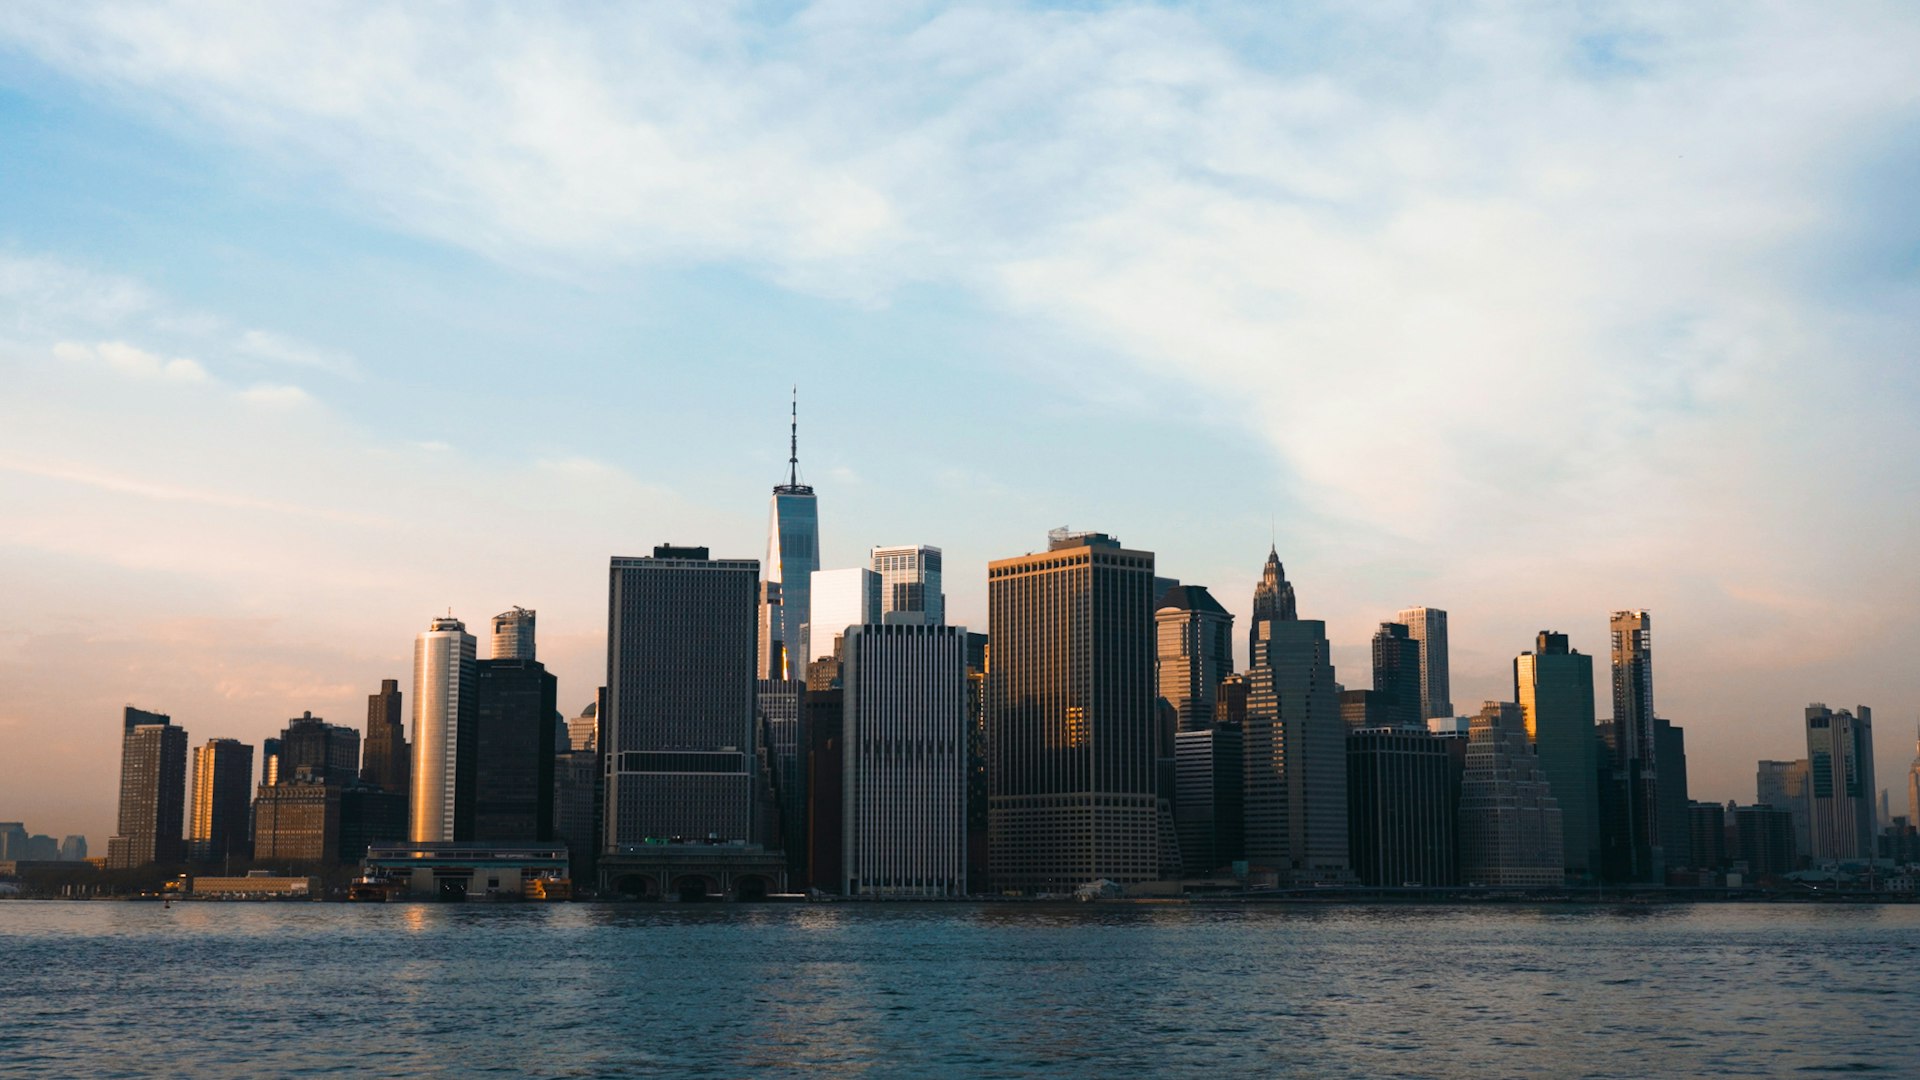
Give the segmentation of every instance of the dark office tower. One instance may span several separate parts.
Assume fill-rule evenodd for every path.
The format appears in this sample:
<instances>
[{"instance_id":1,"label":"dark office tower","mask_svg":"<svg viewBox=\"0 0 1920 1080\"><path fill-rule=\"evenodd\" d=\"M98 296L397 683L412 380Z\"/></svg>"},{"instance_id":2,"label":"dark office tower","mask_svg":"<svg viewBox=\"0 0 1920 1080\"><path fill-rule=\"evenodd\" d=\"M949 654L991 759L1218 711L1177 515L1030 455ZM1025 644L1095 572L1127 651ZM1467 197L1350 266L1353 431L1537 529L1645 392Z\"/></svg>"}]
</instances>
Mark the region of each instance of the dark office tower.
<instances>
[{"instance_id":1,"label":"dark office tower","mask_svg":"<svg viewBox=\"0 0 1920 1080\"><path fill-rule=\"evenodd\" d=\"M1655 735L1650 615L1644 610L1615 610L1610 617L1613 707L1611 828L1603 830L1612 877L1630 882L1659 882L1663 876Z\"/></svg>"},{"instance_id":2,"label":"dark office tower","mask_svg":"<svg viewBox=\"0 0 1920 1080\"><path fill-rule=\"evenodd\" d=\"M1450 697L1450 673L1447 611L1435 608L1415 607L1399 611L1395 621L1409 627L1410 636L1420 645L1420 674L1421 720L1439 717L1451 718L1455 715Z\"/></svg>"},{"instance_id":3,"label":"dark office tower","mask_svg":"<svg viewBox=\"0 0 1920 1080\"><path fill-rule=\"evenodd\" d=\"M1244 809L1242 793L1244 780L1243 733L1240 724L1222 722L1199 730L1178 732L1175 736L1176 792L1174 803L1179 847L1186 875L1203 876L1218 872L1242 858Z\"/></svg>"},{"instance_id":4,"label":"dark office tower","mask_svg":"<svg viewBox=\"0 0 1920 1080\"><path fill-rule=\"evenodd\" d=\"M1805 715L1809 768L1812 846L1811 857L1815 860L1854 860L1874 857L1875 814L1873 802L1875 787L1870 708L1858 705L1857 713L1830 710L1822 703L1808 705Z\"/></svg>"},{"instance_id":5,"label":"dark office tower","mask_svg":"<svg viewBox=\"0 0 1920 1080\"><path fill-rule=\"evenodd\" d=\"M1402 623L1387 622L1380 625L1372 640L1372 651L1374 691L1380 698L1380 707L1389 726L1401 728L1425 728L1421 697L1421 657L1420 642L1412 638L1408 627Z\"/></svg>"},{"instance_id":6,"label":"dark office tower","mask_svg":"<svg viewBox=\"0 0 1920 1080\"><path fill-rule=\"evenodd\" d=\"M436 618L415 638L412 737L412 763L409 781L409 841L416 843L469 841L474 839L475 715L476 642L460 620L449 616Z\"/></svg>"},{"instance_id":7,"label":"dark office tower","mask_svg":"<svg viewBox=\"0 0 1920 1080\"><path fill-rule=\"evenodd\" d=\"M1716 872L1724 868L1727 862L1726 839L1726 807L1718 803L1706 802L1690 802L1687 812L1689 843L1686 865L1697 871Z\"/></svg>"},{"instance_id":8,"label":"dark office tower","mask_svg":"<svg viewBox=\"0 0 1920 1080\"><path fill-rule=\"evenodd\" d=\"M1128 550L1107 534L1053 531L1046 552L989 563L989 619L993 637L993 659L987 682L990 877L995 889L1066 892L1101 878L1123 884L1156 879L1160 864L1160 821L1153 610L1153 553Z\"/></svg>"},{"instance_id":9,"label":"dark office tower","mask_svg":"<svg viewBox=\"0 0 1920 1080\"><path fill-rule=\"evenodd\" d=\"M1523 711L1526 728L1561 811L1564 856L1569 880L1590 881L1601 871L1599 742L1596 737L1592 658L1570 648L1567 635L1544 630L1537 635L1535 651L1519 655L1514 662L1515 699Z\"/></svg>"},{"instance_id":10,"label":"dark office tower","mask_svg":"<svg viewBox=\"0 0 1920 1080\"><path fill-rule=\"evenodd\" d=\"M818 509L814 488L797 480L797 392L790 434L789 480L772 488L765 581L778 589L756 591L762 607L759 622L765 625L760 648L762 668L755 677L779 680L802 678L807 663L817 655L809 648L811 574L819 568Z\"/></svg>"},{"instance_id":11,"label":"dark office tower","mask_svg":"<svg viewBox=\"0 0 1920 1080\"><path fill-rule=\"evenodd\" d=\"M1671 868L1712 869L1693 865L1688 861L1691 848L1686 760L1683 729L1665 718L1655 718L1656 772L1659 778L1658 797L1659 831L1665 866Z\"/></svg>"},{"instance_id":12,"label":"dark office tower","mask_svg":"<svg viewBox=\"0 0 1920 1080\"><path fill-rule=\"evenodd\" d=\"M1245 859L1252 865L1272 869L1287 881L1343 881L1351 878L1347 824L1346 725L1343 721L1324 621L1297 619L1291 586L1279 575L1277 558L1270 555L1264 577L1256 590L1244 736Z\"/></svg>"},{"instance_id":13,"label":"dark office tower","mask_svg":"<svg viewBox=\"0 0 1920 1080\"><path fill-rule=\"evenodd\" d=\"M611 847L676 836L748 841L753 835L755 798L755 638L759 564L753 560L712 560L706 548L662 545L649 557L616 557L611 561L608 645L608 691L604 730L608 762L604 843Z\"/></svg>"},{"instance_id":14,"label":"dark office tower","mask_svg":"<svg viewBox=\"0 0 1920 1080\"><path fill-rule=\"evenodd\" d=\"M1758 762L1756 785L1756 803L1774 807L1790 814L1795 865L1788 869L1797 869L1800 861L1812 856L1812 812L1810 792L1810 767L1807 758L1792 761L1762 760Z\"/></svg>"},{"instance_id":15,"label":"dark office tower","mask_svg":"<svg viewBox=\"0 0 1920 1080\"><path fill-rule=\"evenodd\" d=\"M787 855L790 875L804 875L806 812L805 756L806 752L803 707L806 684L799 679L781 680L758 679L756 683L756 703L777 799L779 834L770 846L781 848Z\"/></svg>"},{"instance_id":16,"label":"dark office tower","mask_svg":"<svg viewBox=\"0 0 1920 1080\"><path fill-rule=\"evenodd\" d=\"M1558 806L1534 750L1527 740L1523 715L1518 704L1488 701L1471 725L1459 806L1460 874L1470 884L1497 886L1557 886L1564 883L1563 830Z\"/></svg>"},{"instance_id":17,"label":"dark office tower","mask_svg":"<svg viewBox=\"0 0 1920 1080\"><path fill-rule=\"evenodd\" d=\"M1204 731L1212 728L1218 684L1233 671L1232 617L1202 586L1175 586L1160 596L1155 616L1158 647L1158 693L1174 710L1178 731Z\"/></svg>"},{"instance_id":18,"label":"dark office tower","mask_svg":"<svg viewBox=\"0 0 1920 1080\"><path fill-rule=\"evenodd\" d=\"M516 659L530 661L535 660L535 633L536 615L534 611L515 606L508 611L494 616L492 620L492 637L491 658L495 660Z\"/></svg>"},{"instance_id":19,"label":"dark office tower","mask_svg":"<svg viewBox=\"0 0 1920 1080\"><path fill-rule=\"evenodd\" d=\"M1733 858L1744 865L1749 881L1764 882L1780 877L1797 869L1801 860L1795 851L1794 824L1792 811L1765 804L1734 809L1733 831L1734 835Z\"/></svg>"},{"instance_id":20,"label":"dark office tower","mask_svg":"<svg viewBox=\"0 0 1920 1080\"><path fill-rule=\"evenodd\" d=\"M969 632L966 636L968 747L967 780L967 869L969 890L983 893L988 887L988 779L985 701L990 652L988 634Z\"/></svg>"},{"instance_id":21,"label":"dark office tower","mask_svg":"<svg viewBox=\"0 0 1920 1080\"><path fill-rule=\"evenodd\" d=\"M304 775L325 783L345 785L358 779L360 768L360 732L346 726L330 724L309 712L289 721L280 736L279 781L283 783Z\"/></svg>"},{"instance_id":22,"label":"dark office tower","mask_svg":"<svg viewBox=\"0 0 1920 1080\"><path fill-rule=\"evenodd\" d=\"M836 679L830 688L808 690L804 700L805 730L808 740L807 763L807 883L813 889L837 893L844 887L844 810L846 745L844 737L844 691Z\"/></svg>"},{"instance_id":23,"label":"dark office tower","mask_svg":"<svg viewBox=\"0 0 1920 1080\"><path fill-rule=\"evenodd\" d=\"M557 679L536 660L495 658L476 662L474 685L475 776L473 787L473 840L482 843L532 843L553 839L553 798L557 719ZM521 650L530 656L533 646L530 634L520 642Z\"/></svg>"},{"instance_id":24,"label":"dark office tower","mask_svg":"<svg viewBox=\"0 0 1920 1080\"><path fill-rule=\"evenodd\" d=\"M126 707L123 718L123 751L118 826L118 834L109 840L107 867L117 869L182 862L185 852L182 831L185 805L187 732L171 724L169 716Z\"/></svg>"},{"instance_id":25,"label":"dark office tower","mask_svg":"<svg viewBox=\"0 0 1920 1080\"><path fill-rule=\"evenodd\" d=\"M233 857L247 858L250 848L248 840L253 748L236 740L216 738L193 751L190 808L189 857L196 861L218 861Z\"/></svg>"},{"instance_id":26,"label":"dark office tower","mask_svg":"<svg viewBox=\"0 0 1920 1080\"><path fill-rule=\"evenodd\" d=\"M1286 580L1283 567L1277 555L1277 548L1270 548L1270 553L1254 593L1249 635L1249 660L1258 648L1259 636L1258 628L1262 621L1297 621L1297 606L1293 586Z\"/></svg>"},{"instance_id":27,"label":"dark office tower","mask_svg":"<svg viewBox=\"0 0 1920 1080\"><path fill-rule=\"evenodd\" d=\"M411 750L406 738L401 695L396 679L382 680L380 692L369 696L366 733L363 745L362 779L365 783L405 797L408 793L408 781L411 765Z\"/></svg>"},{"instance_id":28,"label":"dark office tower","mask_svg":"<svg viewBox=\"0 0 1920 1080\"><path fill-rule=\"evenodd\" d=\"M1340 709L1343 721L1350 730L1356 730L1394 726L1389 720L1386 706L1386 696L1374 690L1343 690L1339 694Z\"/></svg>"},{"instance_id":29,"label":"dark office tower","mask_svg":"<svg viewBox=\"0 0 1920 1080\"><path fill-rule=\"evenodd\" d=\"M598 735L598 701L587 705L579 717L567 721L568 736L565 748L556 752L554 786L555 790L554 839L568 845L574 881L591 880L592 856L598 845L597 793L601 768Z\"/></svg>"},{"instance_id":30,"label":"dark office tower","mask_svg":"<svg viewBox=\"0 0 1920 1080\"><path fill-rule=\"evenodd\" d=\"M1376 728L1348 734L1348 795L1350 856L1355 874L1363 885L1396 887L1405 885L1442 886L1457 884L1456 816L1460 785L1445 739L1422 728Z\"/></svg>"}]
</instances>

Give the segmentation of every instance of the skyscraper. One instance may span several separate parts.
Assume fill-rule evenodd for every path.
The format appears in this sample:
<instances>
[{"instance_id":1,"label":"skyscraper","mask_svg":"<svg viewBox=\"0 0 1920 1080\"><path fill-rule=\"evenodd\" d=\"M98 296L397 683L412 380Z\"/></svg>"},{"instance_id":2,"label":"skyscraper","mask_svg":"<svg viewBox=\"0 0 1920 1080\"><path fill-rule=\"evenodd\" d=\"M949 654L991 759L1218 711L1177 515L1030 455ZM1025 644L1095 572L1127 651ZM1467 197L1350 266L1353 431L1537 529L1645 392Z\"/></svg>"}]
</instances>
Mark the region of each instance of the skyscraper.
<instances>
[{"instance_id":1,"label":"skyscraper","mask_svg":"<svg viewBox=\"0 0 1920 1080\"><path fill-rule=\"evenodd\" d=\"M557 734L557 680L535 657L533 613L517 607L494 619L494 657L474 662L474 725L473 840L485 843L545 842L553 838L554 775Z\"/></svg>"},{"instance_id":2,"label":"skyscraper","mask_svg":"<svg viewBox=\"0 0 1920 1080\"><path fill-rule=\"evenodd\" d=\"M1756 782L1757 803L1773 807L1789 814L1794 864L1811 856L1813 850L1809 763L1806 758L1792 761L1762 760L1758 762Z\"/></svg>"},{"instance_id":3,"label":"skyscraper","mask_svg":"<svg viewBox=\"0 0 1920 1080\"><path fill-rule=\"evenodd\" d=\"M1202 729L1180 731L1175 734L1176 791L1174 803L1177 836L1185 873L1193 877L1211 874L1242 858L1244 847L1244 766L1243 731L1240 722L1211 722Z\"/></svg>"},{"instance_id":4,"label":"skyscraper","mask_svg":"<svg viewBox=\"0 0 1920 1080\"><path fill-rule=\"evenodd\" d=\"M596 812L601 766L597 735L598 725L598 700L585 708L580 716L568 720L566 746L556 752L554 771L554 839L568 845L574 880L591 880L592 864L599 845L599 826Z\"/></svg>"},{"instance_id":5,"label":"skyscraper","mask_svg":"<svg viewBox=\"0 0 1920 1080\"><path fill-rule=\"evenodd\" d=\"M429 628L416 637L414 661L413 716L413 761L410 786L409 841L416 843L474 840L475 710L476 641L459 620L450 616L431 620Z\"/></svg>"},{"instance_id":6,"label":"skyscraper","mask_svg":"<svg viewBox=\"0 0 1920 1080\"><path fill-rule=\"evenodd\" d=\"M1420 644L1420 683L1421 720L1437 717L1454 717L1450 693L1450 678L1447 611L1438 608L1414 607L1399 611L1395 621L1407 626L1411 637Z\"/></svg>"},{"instance_id":7,"label":"skyscraper","mask_svg":"<svg viewBox=\"0 0 1920 1080\"><path fill-rule=\"evenodd\" d=\"M1848 860L1870 858L1874 856L1875 816L1873 801L1875 790L1870 708L1857 705L1857 713L1830 710L1822 703L1808 705L1805 716L1808 751L1812 841L1812 859Z\"/></svg>"},{"instance_id":8,"label":"skyscraper","mask_svg":"<svg viewBox=\"0 0 1920 1080\"><path fill-rule=\"evenodd\" d=\"M1669 868L1713 869L1694 865L1688 861L1692 850L1689 821L1690 804L1683 728L1664 718L1655 718L1655 745L1659 816L1658 824L1665 865Z\"/></svg>"},{"instance_id":9,"label":"skyscraper","mask_svg":"<svg viewBox=\"0 0 1920 1080\"><path fill-rule=\"evenodd\" d=\"M1249 633L1249 660L1256 654L1259 640L1259 627L1262 621L1294 621L1298 619L1295 593L1291 584L1286 579L1276 548L1272 548L1254 592Z\"/></svg>"},{"instance_id":10,"label":"skyscraper","mask_svg":"<svg viewBox=\"0 0 1920 1080\"><path fill-rule=\"evenodd\" d=\"M127 707L123 714L123 751L117 835L109 839L108 868L134 868L150 864L181 863L185 854L183 835L188 734L165 715Z\"/></svg>"},{"instance_id":11,"label":"skyscraper","mask_svg":"<svg viewBox=\"0 0 1920 1080\"><path fill-rule=\"evenodd\" d=\"M199 861L218 861L235 855L245 859L251 850L248 841L253 748L234 739L217 738L192 751L191 809L188 842L190 858Z\"/></svg>"},{"instance_id":12,"label":"skyscraper","mask_svg":"<svg viewBox=\"0 0 1920 1080\"><path fill-rule=\"evenodd\" d=\"M1155 616L1158 647L1158 695L1174 709L1179 732L1212 729L1217 691L1220 681L1233 673L1232 616L1201 586L1174 586L1158 599Z\"/></svg>"},{"instance_id":13,"label":"skyscraper","mask_svg":"<svg viewBox=\"0 0 1920 1080\"><path fill-rule=\"evenodd\" d=\"M1372 640L1373 688L1388 725L1401 728L1424 728L1421 682L1422 661L1420 642L1412 638L1408 627L1401 623L1387 622L1380 625Z\"/></svg>"},{"instance_id":14,"label":"skyscraper","mask_svg":"<svg viewBox=\"0 0 1920 1080\"><path fill-rule=\"evenodd\" d=\"M967 893L966 861L967 699L966 630L951 626L898 623L849 629L845 642L844 693L843 849L846 894L858 896L912 898L956 897Z\"/></svg>"},{"instance_id":15,"label":"skyscraper","mask_svg":"<svg viewBox=\"0 0 1920 1080\"><path fill-rule=\"evenodd\" d=\"M1276 553L1271 551L1261 581L1256 588L1244 735L1245 857L1250 864L1271 868L1290 881L1340 881L1350 879L1346 755L1347 727L1343 719L1324 621L1298 619L1292 586L1286 581Z\"/></svg>"},{"instance_id":16,"label":"skyscraper","mask_svg":"<svg viewBox=\"0 0 1920 1080\"><path fill-rule=\"evenodd\" d=\"M939 626L944 624L944 596L942 590L942 553L940 548L923 544L872 548L870 555L871 569L880 575L881 621L887 624Z\"/></svg>"},{"instance_id":17,"label":"skyscraper","mask_svg":"<svg viewBox=\"0 0 1920 1080\"><path fill-rule=\"evenodd\" d=\"M1603 830L1613 877L1621 881L1648 882L1663 879L1657 780L1650 615L1646 610L1619 610L1610 615L1613 711L1611 828Z\"/></svg>"},{"instance_id":18,"label":"skyscraper","mask_svg":"<svg viewBox=\"0 0 1920 1080\"><path fill-rule=\"evenodd\" d=\"M1159 870L1160 795L1157 785L1155 650L1152 607L1153 553L1125 549L1111 536L1055 530L1046 552L993 561L987 570L993 659L986 679L989 768L989 866L993 888L1032 891L1069 891L1099 878L1124 883L1154 880Z\"/></svg>"},{"instance_id":19,"label":"skyscraper","mask_svg":"<svg viewBox=\"0 0 1920 1080\"><path fill-rule=\"evenodd\" d=\"M1457 885L1457 814L1461 784L1445 739L1424 729L1388 727L1351 731L1347 744L1350 859L1360 883L1371 886L1398 886L1414 883L1427 886Z\"/></svg>"},{"instance_id":20,"label":"skyscraper","mask_svg":"<svg viewBox=\"0 0 1920 1080\"><path fill-rule=\"evenodd\" d=\"M768 666L758 676L773 679L804 678L805 663L813 657L807 637L811 615L810 594L812 571L819 569L818 511L814 488L797 480L797 394L792 418L788 482L774 486L770 507L767 561L764 568L766 583L778 585L778 612L767 606L761 616L767 627L763 659Z\"/></svg>"},{"instance_id":21,"label":"skyscraper","mask_svg":"<svg viewBox=\"0 0 1920 1080\"><path fill-rule=\"evenodd\" d=\"M607 702L601 719L608 765L605 798L605 843L609 848L674 837L748 840L754 835L755 777L756 604L760 566L755 560L711 560L707 548L660 545L650 557L614 557L610 565Z\"/></svg>"},{"instance_id":22,"label":"skyscraper","mask_svg":"<svg viewBox=\"0 0 1920 1080\"><path fill-rule=\"evenodd\" d=\"M1460 803L1461 875L1468 883L1495 886L1557 886L1564 883L1563 831L1559 808L1532 746L1527 741L1523 714L1517 704L1488 701L1471 724Z\"/></svg>"},{"instance_id":23,"label":"skyscraper","mask_svg":"<svg viewBox=\"0 0 1920 1080\"><path fill-rule=\"evenodd\" d=\"M366 734L363 743L362 779L369 784L404 797L408 794L411 760L410 747L406 739L401 696L396 679L382 680L379 692L369 696Z\"/></svg>"},{"instance_id":24,"label":"skyscraper","mask_svg":"<svg viewBox=\"0 0 1920 1080\"><path fill-rule=\"evenodd\" d=\"M769 846L781 848L788 857L790 872L797 881L805 874L806 809L807 805L805 766L806 745L803 708L806 684L800 679L780 680L758 679L756 683L756 702L761 732L773 774L778 810L778 835L772 837ZM819 611L821 598L816 592L815 609Z\"/></svg>"},{"instance_id":25,"label":"skyscraper","mask_svg":"<svg viewBox=\"0 0 1920 1080\"><path fill-rule=\"evenodd\" d=\"M279 781L285 782L305 774L324 783L344 785L357 780L360 770L360 733L350 727L328 723L307 711L300 717L292 718L279 736Z\"/></svg>"},{"instance_id":26,"label":"skyscraper","mask_svg":"<svg viewBox=\"0 0 1920 1080\"><path fill-rule=\"evenodd\" d=\"M1911 825L1920 826L1920 735L1917 735L1915 756L1910 766L1908 774L1908 820Z\"/></svg>"},{"instance_id":27,"label":"skyscraper","mask_svg":"<svg viewBox=\"0 0 1920 1080\"><path fill-rule=\"evenodd\" d=\"M495 660L535 660L535 629L536 615L534 611L515 606L508 611L494 616L492 620L492 644L490 656Z\"/></svg>"},{"instance_id":28,"label":"skyscraper","mask_svg":"<svg viewBox=\"0 0 1920 1080\"><path fill-rule=\"evenodd\" d=\"M1592 658L1570 648L1567 635L1541 630L1534 651L1520 654L1514 661L1515 697L1522 711L1526 729L1561 811L1563 850L1570 879L1592 879L1601 870L1598 744L1596 732Z\"/></svg>"},{"instance_id":29,"label":"skyscraper","mask_svg":"<svg viewBox=\"0 0 1920 1080\"><path fill-rule=\"evenodd\" d=\"M882 576L873 570L863 567L829 570L817 570L812 573L810 587L811 621L809 625L809 647L815 653L807 662L834 655L834 644L849 626L881 624L882 620ZM791 677L801 679L804 670L794 670Z\"/></svg>"}]
</instances>

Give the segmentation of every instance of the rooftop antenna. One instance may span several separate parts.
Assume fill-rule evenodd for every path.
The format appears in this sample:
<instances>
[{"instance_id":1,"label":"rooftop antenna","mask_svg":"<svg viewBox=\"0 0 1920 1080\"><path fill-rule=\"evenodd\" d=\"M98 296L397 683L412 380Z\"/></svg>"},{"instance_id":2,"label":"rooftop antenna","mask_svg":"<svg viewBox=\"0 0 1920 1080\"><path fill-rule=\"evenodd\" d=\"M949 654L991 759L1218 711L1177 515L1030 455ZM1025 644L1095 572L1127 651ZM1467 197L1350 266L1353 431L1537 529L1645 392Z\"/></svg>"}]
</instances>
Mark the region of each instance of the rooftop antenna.
<instances>
[{"instance_id":1,"label":"rooftop antenna","mask_svg":"<svg viewBox=\"0 0 1920 1080\"><path fill-rule=\"evenodd\" d=\"M792 390L792 396L790 431L790 486L798 486L797 477L797 383Z\"/></svg>"}]
</instances>

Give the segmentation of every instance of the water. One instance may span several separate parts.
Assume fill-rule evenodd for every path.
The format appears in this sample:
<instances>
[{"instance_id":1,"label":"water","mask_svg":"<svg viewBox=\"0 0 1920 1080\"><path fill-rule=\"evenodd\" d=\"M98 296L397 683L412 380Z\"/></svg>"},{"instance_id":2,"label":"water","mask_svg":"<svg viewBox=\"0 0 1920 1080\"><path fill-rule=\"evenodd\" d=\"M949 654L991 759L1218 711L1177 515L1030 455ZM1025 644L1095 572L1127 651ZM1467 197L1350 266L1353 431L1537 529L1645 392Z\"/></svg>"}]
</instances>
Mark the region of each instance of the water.
<instances>
[{"instance_id":1,"label":"water","mask_svg":"<svg viewBox=\"0 0 1920 1080\"><path fill-rule=\"evenodd\" d=\"M0 1071L39 1076L491 1073L536 1076L817 1074L1012 1075L1593 1076L1919 1074L1920 906L1474 907L1213 907L1073 905L400 905L67 903L0 902Z\"/></svg>"}]
</instances>

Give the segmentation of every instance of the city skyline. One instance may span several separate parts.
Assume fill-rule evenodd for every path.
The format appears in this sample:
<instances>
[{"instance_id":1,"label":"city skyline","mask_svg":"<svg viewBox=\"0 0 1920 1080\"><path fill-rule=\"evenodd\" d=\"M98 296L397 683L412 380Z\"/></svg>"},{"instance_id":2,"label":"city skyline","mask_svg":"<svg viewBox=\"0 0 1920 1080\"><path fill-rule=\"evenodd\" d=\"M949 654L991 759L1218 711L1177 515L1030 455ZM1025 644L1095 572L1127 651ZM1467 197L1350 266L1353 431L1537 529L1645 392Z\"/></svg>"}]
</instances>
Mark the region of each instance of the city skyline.
<instances>
[{"instance_id":1,"label":"city skyline","mask_svg":"<svg viewBox=\"0 0 1920 1080\"><path fill-rule=\"evenodd\" d=\"M1259 546L1278 546L1306 617L1325 621L1339 680L1365 688L1371 633L1413 605L1448 611L1454 713L1511 697L1512 659L1548 627L1604 658L1608 611L1645 608L1660 620L1660 715L1684 726L1694 799L1751 799L1753 759L1801 757L1806 704L1869 705L1887 733L1910 731L1920 699L1914 670L1916 441L1909 175L1916 20L1860 11L1440 15L1408 25L1330 10L1237 21L1231 10L715 13L694 25L640 12L599 12L589 34L538 15L474 17L458 34L371 33L361 12L265 11L247 22L161 9L140 24L79 4L0 12L0 128L20 150L0 184L0 493L10 627L0 642L0 815L106 850L118 764L114 719L129 704L171 715L197 746L221 736L257 746L301 712L348 722L385 678L412 687L407 645L436 613L479 621L521 603L540 611L540 654L573 716L603 680L606 560L672 541L763 559L768 486L785 482L790 387L806 396L808 441L797 479L819 492L821 568L864 566L872 547L906 540L941 547L948 622L986 629L986 568L1060 523L1109 531L1156 555L1158 572L1210 589L1244 632ZM1875 768L1899 804L1905 738L1882 737ZM1808 419L1844 419L1849 439L1800 438ZM718 128L675 102L726 102ZM622 49L682 59L644 73ZM580 82L556 85L542 56L560 56Z\"/></svg>"}]
</instances>

